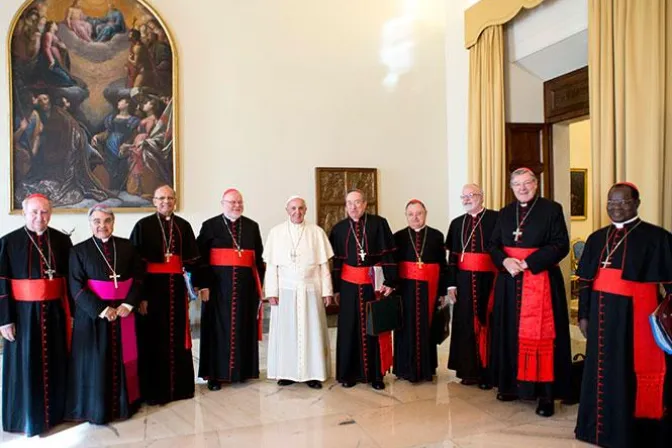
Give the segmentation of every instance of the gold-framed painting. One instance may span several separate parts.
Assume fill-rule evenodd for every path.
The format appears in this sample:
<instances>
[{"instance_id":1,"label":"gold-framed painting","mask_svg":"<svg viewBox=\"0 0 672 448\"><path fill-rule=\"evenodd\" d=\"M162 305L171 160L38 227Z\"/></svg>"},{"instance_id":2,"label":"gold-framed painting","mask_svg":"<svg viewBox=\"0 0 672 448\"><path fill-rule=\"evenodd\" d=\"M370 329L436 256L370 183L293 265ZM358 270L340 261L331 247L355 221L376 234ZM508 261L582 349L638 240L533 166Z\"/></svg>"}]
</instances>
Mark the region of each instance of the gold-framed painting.
<instances>
[{"instance_id":1,"label":"gold-framed painting","mask_svg":"<svg viewBox=\"0 0 672 448\"><path fill-rule=\"evenodd\" d=\"M22 200L29 194L42 193L51 199L54 212L81 212L96 204L103 204L117 211L135 212L152 210L152 196L156 187L167 184L178 191L178 73L176 44L162 19L146 0L28 0L16 12L7 36L10 100L10 213L20 213Z\"/></svg>"},{"instance_id":2,"label":"gold-framed painting","mask_svg":"<svg viewBox=\"0 0 672 448\"><path fill-rule=\"evenodd\" d=\"M587 169L573 168L570 171L570 210L571 220L587 220L587 191L588 187L587 180Z\"/></svg>"},{"instance_id":3,"label":"gold-framed painting","mask_svg":"<svg viewBox=\"0 0 672 448\"><path fill-rule=\"evenodd\" d=\"M347 216L345 209L345 197L348 190L359 189L366 193L368 206L367 210L372 213L378 214L377 168L319 167L315 169L316 189L316 222L328 234L333 226Z\"/></svg>"}]
</instances>

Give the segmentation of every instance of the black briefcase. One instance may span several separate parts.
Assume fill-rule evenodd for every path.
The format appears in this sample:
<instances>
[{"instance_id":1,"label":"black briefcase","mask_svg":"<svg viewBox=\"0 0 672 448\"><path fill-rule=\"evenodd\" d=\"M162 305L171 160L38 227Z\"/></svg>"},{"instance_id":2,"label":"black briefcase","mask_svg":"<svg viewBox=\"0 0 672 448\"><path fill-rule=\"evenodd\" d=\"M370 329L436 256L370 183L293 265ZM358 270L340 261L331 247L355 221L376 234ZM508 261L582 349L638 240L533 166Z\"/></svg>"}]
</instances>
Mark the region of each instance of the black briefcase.
<instances>
[{"instance_id":1,"label":"black briefcase","mask_svg":"<svg viewBox=\"0 0 672 448\"><path fill-rule=\"evenodd\" d=\"M431 337L433 342L437 345L441 344L449 337L450 333L451 311L450 305L446 305L436 309L433 315L431 330Z\"/></svg>"},{"instance_id":2,"label":"black briefcase","mask_svg":"<svg viewBox=\"0 0 672 448\"><path fill-rule=\"evenodd\" d=\"M573 405L579 403L580 398L582 381L585 363L585 355L581 354L576 354L573 359L570 372L570 387L569 396L561 402L565 405Z\"/></svg>"},{"instance_id":3,"label":"black briefcase","mask_svg":"<svg viewBox=\"0 0 672 448\"><path fill-rule=\"evenodd\" d=\"M391 295L375 301L367 302L366 306L367 316L366 326L367 334L371 336L378 336L379 334L400 329L402 325L402 304L400 295Z\"/></svg>"}]
</instances>

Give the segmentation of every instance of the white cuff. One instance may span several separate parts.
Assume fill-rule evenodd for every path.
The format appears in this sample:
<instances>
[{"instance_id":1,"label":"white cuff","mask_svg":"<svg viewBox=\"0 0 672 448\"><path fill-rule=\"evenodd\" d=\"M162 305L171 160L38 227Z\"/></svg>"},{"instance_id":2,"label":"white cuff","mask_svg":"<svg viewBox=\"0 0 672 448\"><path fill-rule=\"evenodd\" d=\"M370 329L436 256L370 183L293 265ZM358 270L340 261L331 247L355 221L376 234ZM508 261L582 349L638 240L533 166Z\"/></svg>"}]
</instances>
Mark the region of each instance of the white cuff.
<instances>
[{"instance_id":1,"label":"white cuff","mask_svg":"<svg viewBox=\"0 0 672 448\"><path fill-rule=\"evenodd\" d=\"M448 289L448 291L452 290L456 290L458 288L455 286L449 286Z\"/></svg>"},{"instance_id":2,"label":"white cuff","mask_svg":"<svg viewBox=\"0 0 672 448\"><path fill-rule=\"evenodd\" d=\"M0 329L4 329L8 328L15 325L13 324L15 323L10 323L2 326L0 326Z\"/></svg>"},{"instance_id":3,"label":"white cuff","mask_svg":"<svg viewBox=\"0 0 672 448\"><path fill-rule=\"evenodd\" d=\"M125 303L123 303L120 305L128 309L129 312L132 312L133 308L133 306L129 304Z\"/></svg>"},{"instance_id":4,"label":"white cuff","mask_svg":"<svg viewBox=\"0 0 672 448\"><path fill-rule=\"evenodd\" d=\"M106 313L109 308L109 307L110 306L106 307L105 308L99 315L100 318L105 318Z\"/></svg>"}]
</instances>

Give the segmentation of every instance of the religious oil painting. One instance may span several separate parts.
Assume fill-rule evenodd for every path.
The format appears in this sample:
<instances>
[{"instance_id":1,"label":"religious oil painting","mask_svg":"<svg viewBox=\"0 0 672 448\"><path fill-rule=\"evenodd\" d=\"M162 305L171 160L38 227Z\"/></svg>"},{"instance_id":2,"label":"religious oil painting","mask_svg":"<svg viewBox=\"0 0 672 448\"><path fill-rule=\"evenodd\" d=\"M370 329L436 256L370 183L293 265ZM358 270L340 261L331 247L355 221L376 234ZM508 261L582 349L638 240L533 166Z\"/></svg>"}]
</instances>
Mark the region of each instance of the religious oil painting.
<instances>
[{"instance_id":1,"label":"religious oil painting","mask_svg":"<svg viewBox=\"0 0 672 448\"><path fill-rule=\"evenodd\" d=\"M587 169L570 169L570 189L571 199L570 203L571 217L572 220L583 220L587 219Z\"/></svg>"},{"instance_id":2,"label":"religious oil painting","mask_svg":"<svg viewBox=\"0 0 672 448\"><path fill-rule=\"evenodd\" d=\"M377 170L373 168L326 168L316 168L317 224L323 228L328 235L335 224L347 216L345 209L345 197L348 190L359 189L366 193L368 206L367 211L374 214L378 212Z\"/></svg>"},{"instance_id":3,"label":"religious oil painting","mask_svg":"<svg viewBox=\"0 0 672 448\"><path fill-rule=\"evenodd\" d=\"M177 189L177 107L176 100L177 72L175 48L172 38L162 20L146 1L139 0L33 0L25 3L16 14L7 38L10 50L11 146L11 211L20 211L22 198L34 193L46 194L52 201L55 211L82 211L96 204L103 204L119 211L140 211L150 208L153 192L159 186L167 184Z\"/></svg>"}]
</instances>

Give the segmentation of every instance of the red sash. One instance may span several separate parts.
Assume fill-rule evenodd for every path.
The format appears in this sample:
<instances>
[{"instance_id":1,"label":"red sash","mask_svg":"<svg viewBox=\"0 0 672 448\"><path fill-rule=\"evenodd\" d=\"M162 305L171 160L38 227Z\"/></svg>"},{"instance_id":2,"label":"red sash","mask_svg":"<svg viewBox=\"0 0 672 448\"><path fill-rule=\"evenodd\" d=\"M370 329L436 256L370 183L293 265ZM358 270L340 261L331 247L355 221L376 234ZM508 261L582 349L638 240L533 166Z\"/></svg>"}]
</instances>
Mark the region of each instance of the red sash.
<instances>
[{"instance_id":1,"label":"red sash","mask_svg":"<svg viewBox=\"0 0 672 448\"><path fill-rule=\"evenodd\" d=\"M62 305L64 312L66 321L65 325L66 329L66 342L68 351L70 351L72 335L71 312L67 295L65 279L61 277L52 280L46 279L11 279L10 284L12 295L15 301L34 302L57 300L61 300Z\"/></svg>"},{"instance_id":2,"label":"red sash","mask_svg":"<svg viewBox=\"0 0 672 448\"><path fill-rule=\"evenodd\" d=\"M369 284L373 286L374 283L371 275L372 267L355 267L344 263L342 266L341 279L352 284L363 285ZM393 363L392 344L392 337L391 332L381 333L378 337L379 345L379 351L381 363L381 374L384 375L391 368Z\"/></svg>"},{"instance_id":3,"label":"red sash","mask_svg":"<svg viewBox=\"0 0 672 448\"><path fill-rule=\"evenodd\" d=\"M523 271L519 324L519 339L518 370L517 379L521 381L540 382L552 382L554 378L554 342L556 335L552 304L550 277L547 270L534 275L528 270ZM537 248L504 247L504 251L508 256L522 260L535 252Z\"/></svg>"},{"instance_id":4,"label":"red sash","mask_svg":"<svg viewBox=\"0 0 672 448\"><path fill-rule=\"evenodd\" d=\"M120 320L122 351L122 357L126 379L128 399L129 403L133 403L140 398L140 391L138 369L138 360L137 339L135 327L135 316L133 312ZM88 279L87 284L88 288L98 296L102 301L125 300L133 284L133 279L128 279L123 281L119 281L116 288L113 281L106 281L94 280Z\"/></svg>"},{"instance_id":5,"label":"red sash","mask_svg":"<svg viewBox=\"0 0 672 448\"><path fill-rule=\"evenodd\" d=\"M183 269L182 260L179 255L171 255L167 262L159 263L155 263L151 262L147 263L147 273L154 274L183 274Z\"/></svg>"},{"instance_id":6,"label":"red sash","mask_svg":"<svg viewBox=\"0 0 672 448\"><path fill-rule=\"evenodd\" d=\"M258 340L261 341L263 336L263 293L260 276L256 267L256 258L254 250L247 249L239 251L235 249L225 248L212 248L210 251L210 265L215 266L245 267L252 269L253 275L255 280L260 302L258 308Z\"/></svg>"},{"instance_id":7,"label":"red sash","mask_svg":"<svg viewBox=\"0 0 672 448\"><path fill-rule=\"evenodd\" d=\"M482 367L487 367L489 362L490 319L494 306L494 287L497 279L498 271L492 260L491 256L487 253L471 253L457 253L458 259L457 268L462 271L479 272L493 272L495 275L488 299L485 325L483 325L475 312L473 317L474 323L474 331L478 345L479 355Z\"/></svg>"},{"instance_id":8,"label":"red sash","mask_svg":"<svg viewBox=\"0 0 672 448\"><path fill-rule=\"evenodd\" d=\"M658 289L656 283L641 283L622 279L622 270L610 268L600 268L592 286L593 290L608 293L629 297L633 299L634 366L636 378L636 396L635 417L642 418L661 419L663 415L663 393L666 370L665 356L654 340L648 321L650 314L658 307Z\"/></svg>"},{"instance_id":9,"label":"red sash","mask_svg":"<svg viewBox=\"0 0 672 448\"><path fill-rule=\"evenodd\" d=\"M160 263L148 262L147 265L147 274L170 274L179 275L183 274L182 258L178 255L171 255L167 262ZM184 348L188 350L192 349L192 341L190 328L189 307L189 301L185 294L185 315Z\"/></svg>"},{"instance_id":10,"label":"red sash","mask_svg":"<svg viewBox=\"0 0 672 448\"><path fill-rule=\"evenodd\" d=\"M438 263L428 263L420 266L415 262L399 262L399 274L400 278L410 280L423 281L428 283L428 303L429 307L428 312L430 327L432 321L433 313L438 295L440 267Z\"/></svg>"}]
</instances>

